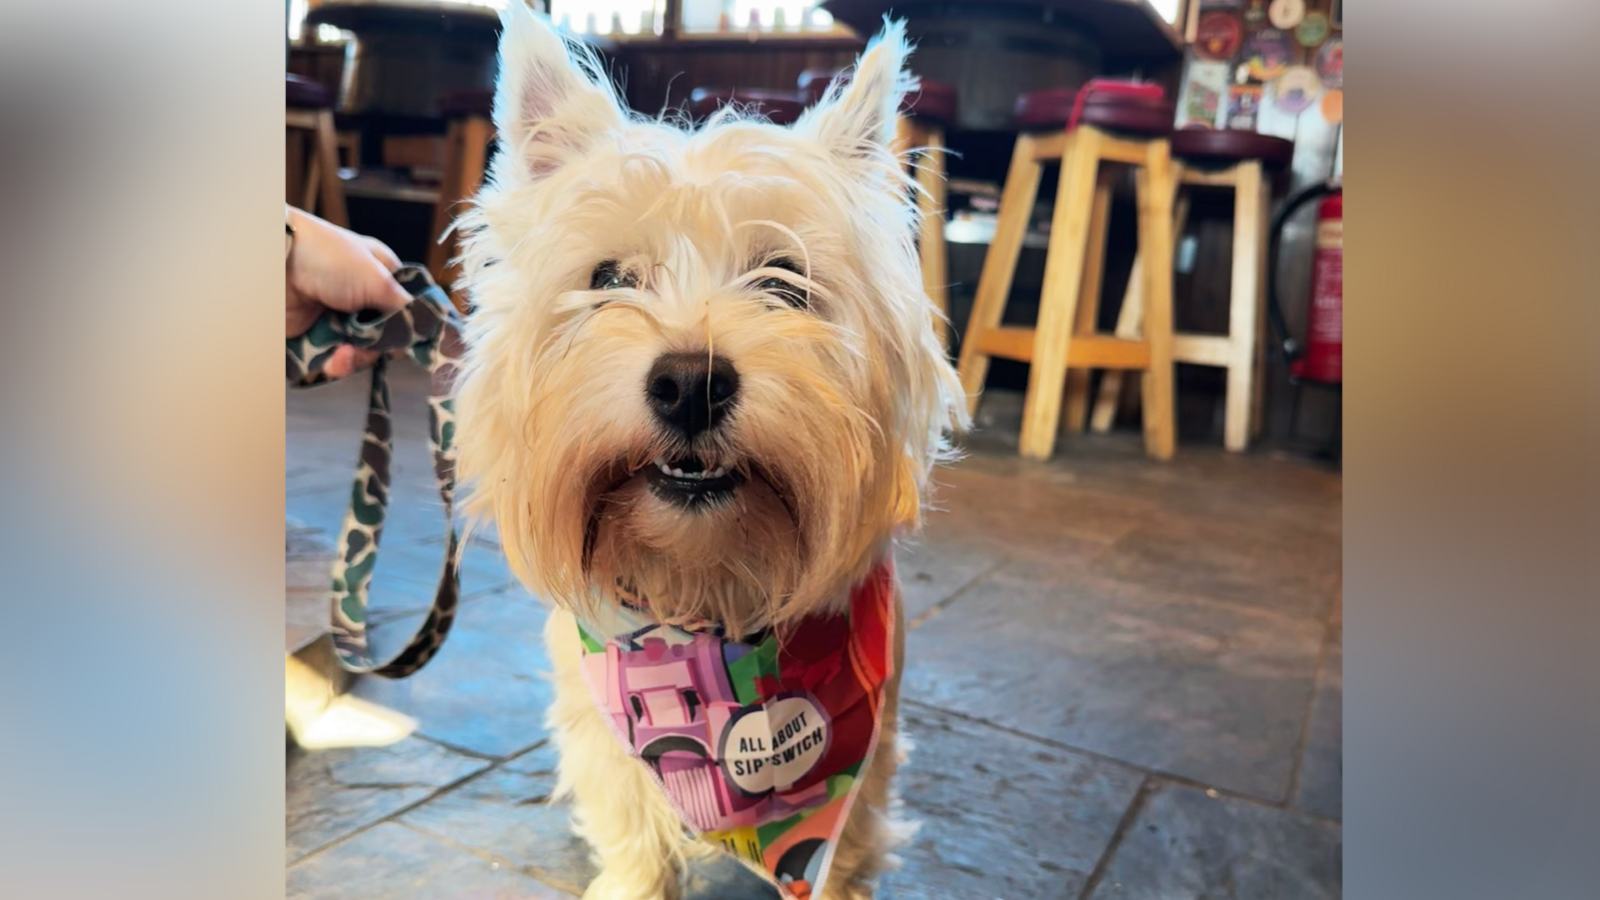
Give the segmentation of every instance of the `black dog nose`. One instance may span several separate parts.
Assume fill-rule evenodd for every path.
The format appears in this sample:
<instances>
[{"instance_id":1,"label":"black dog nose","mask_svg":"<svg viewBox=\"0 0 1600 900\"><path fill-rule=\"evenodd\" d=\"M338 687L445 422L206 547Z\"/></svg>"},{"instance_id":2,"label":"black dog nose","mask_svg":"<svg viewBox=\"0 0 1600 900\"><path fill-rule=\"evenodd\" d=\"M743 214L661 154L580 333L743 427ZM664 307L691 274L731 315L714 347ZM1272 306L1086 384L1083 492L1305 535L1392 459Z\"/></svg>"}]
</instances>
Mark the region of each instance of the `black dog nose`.
<instances>
[{"instance_id":1,"label":"black dog nose","mask_svg":"<svg viewBox=\"0 0 1600 900\"><path fill-rule=\"evenodd\" d=\"M733 365L723 358L693 353L669 353L658 358L647 377L646 391L649 405L661 422L677 431L687 440L717 426L734 406L739 386L739 376Z\"/></svg>"}]
</instances>

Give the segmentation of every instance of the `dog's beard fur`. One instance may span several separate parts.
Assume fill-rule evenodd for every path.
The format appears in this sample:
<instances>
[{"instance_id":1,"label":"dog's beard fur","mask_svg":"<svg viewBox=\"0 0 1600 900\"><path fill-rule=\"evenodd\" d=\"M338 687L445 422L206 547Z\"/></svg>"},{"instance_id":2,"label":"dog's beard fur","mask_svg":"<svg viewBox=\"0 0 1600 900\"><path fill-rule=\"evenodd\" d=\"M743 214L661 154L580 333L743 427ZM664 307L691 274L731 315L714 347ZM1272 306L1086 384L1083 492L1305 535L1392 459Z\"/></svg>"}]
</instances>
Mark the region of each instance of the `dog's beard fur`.
<instances>
[{"instance_id":1,"label":"dog's beard fur","mask_svg":"<svg viewBox=\"0 0 1600 900\"><path fill-rule=\"evenodd\" d=\"M906 78L904 33L894 25L864 58L848 87L829 96L792 128L775 127L726 110L696 132L677 122L627 116L591 55L565 47L549 27L515 11L507 14L495 115L500 146L486 186L461 220L464 284L475 308L467 323L469 349L458 386L459 462L467 514L494 521L514 573L536 593L576 611L613 599L614 584L637 590L663 619L707 618L740 635L834 609L901 530L917 527L932 465L946 452L945 434L966 421L960 388L933 328L934 310L922 290L914 244L917 210L903 164L889 144ZM739 400L728 420L688 444L653 420L644 390L653 362L670 352L727 359L739 372ZM688 508L658 496L644 477L653 460L693 452L710 468L729 465L744 479L729 499ZM591 273L607 259L638 279L636 286L590 291ZM794 309L767 279L775 276L807 302ZM798 263L798 276L770 267L780 256Z\"/></svg>"}]
</instances>

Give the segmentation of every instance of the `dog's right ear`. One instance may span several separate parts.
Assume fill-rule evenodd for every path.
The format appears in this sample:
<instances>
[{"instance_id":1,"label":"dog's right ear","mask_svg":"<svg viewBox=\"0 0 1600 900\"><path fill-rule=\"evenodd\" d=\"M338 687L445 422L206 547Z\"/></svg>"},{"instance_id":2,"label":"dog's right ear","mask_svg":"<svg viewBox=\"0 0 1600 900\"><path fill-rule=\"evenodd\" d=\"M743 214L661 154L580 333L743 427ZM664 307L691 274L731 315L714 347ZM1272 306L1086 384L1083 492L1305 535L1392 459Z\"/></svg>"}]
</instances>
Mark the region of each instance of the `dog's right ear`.
<instances>
[{"instance_id":1,"label":"dog's right ear","mask_svg":"<svg viewBox=\"0 0 1600 900\"><path fill-rule=\"evenodd\" d=\"M493 114L501 149L526 176L536 181L549 176L590 147L598 137L621 126L626 119L616 93L597 56L588 48L561 37L544 14L532 11L525 2L511 0L501 12L502 31L499 48L499 70Z\"/></svg>"}]
</instances>

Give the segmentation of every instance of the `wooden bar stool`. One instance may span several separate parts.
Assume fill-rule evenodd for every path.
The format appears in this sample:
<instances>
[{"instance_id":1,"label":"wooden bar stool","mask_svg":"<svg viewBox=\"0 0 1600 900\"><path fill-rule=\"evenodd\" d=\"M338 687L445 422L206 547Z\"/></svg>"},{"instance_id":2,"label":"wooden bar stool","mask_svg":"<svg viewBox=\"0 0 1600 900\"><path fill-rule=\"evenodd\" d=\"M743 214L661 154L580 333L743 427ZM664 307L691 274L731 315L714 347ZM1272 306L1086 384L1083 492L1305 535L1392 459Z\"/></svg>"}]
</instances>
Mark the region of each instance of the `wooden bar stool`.
<instances>
[{"instance_id":1,"label":"wooden bar stool","mask_svg":"<svg viewBox=\"0 0 1600 900\"><path fill-rule=\"evenodd\" d=\"M333 93L318 82L286 72L286 135L288 140L289 186L288 202L339 226L348 227L348 215L339 174L339 150L333 112L335 103ZM309 153L304 149L309 141Z\"/></svg>"},{"instance_id":2,"label":"wooden bar stool","mask_svg":"<svg viewBox=\"0 0 1600 900\"><path fill-rule=\"evenodd\" d=\"M1293 142L1252 132L1227 130L1178 131L1171 138L1172 154L1180 160L1179 208L1187 207L1187 195L1193 187L1230 189L1235 196L1228 331L1225 335L1178 333L1173 338L1174 361L1227 369L1223 442L1229 451L1243 451L1260 430L1263 393L1261 374L1266 349L1264 319L1269 207L1272 193L1270 174L1285 168L1293 158ZM1103 378L1091 422L1095 431L1109 430L1123 384L1121 373L1112 371ZM1144 296L1130 289L1118 314L1117 333L1136 331L1143 313ZM1135 269L1145 267L1148 257L1136 258ZM1163 257L1162 269L1170 269L1171 257ZM1181 216L1174 228L1182 230Z\"/></svg>"},{"instance_id":3,"label":"wooden bar stool","mask_svg":"<svg viewBox=\"0 0 1600 900\"><path fill-rule=\"evenodd\" d=\"M924 290L939 313L935 318L935 328L942 342L948 346L948 269L945 225L947 210L945 147L945 131L955 121L957 97L954 87L921 78L918 91L905 95L896 125L895 150L914 153L911 163L919 187L918 204L923 217L918 246ZM809 105L818 102L837 78L848 75L848 70L807 70L800 76L799 88L806 93Z\"/></svg>"},{"instance_id":4,"label":"wooden bar stool","mask_svg":"<svg viewBox=\"0 0 1600 900\"><path fill-rule=\"evenodd\" d=\"M475 195L481 185L487 164L489 149L495 133L492 122L493 92L488 90L446 92L440 96L440 112L447 122L439 197L436 202L432 225L433 240L428 250L427 265L436 282L448 289L454 305L465 314L468 308L467 299L453 285L459 275L459 264L455 262L459 243L452 233L447 239L446 232L458 210L457 205Z\"/></svg>"},{"instance_id":5,"label":"wooden bar stool","mask_svg":"<svg viewBox=\"0 0 1600 900\"><path fill-rule=\"evenodd\" d=\"M1097 294L1100 259L1087 264L1090 252L1101 253L1104 238L1095 239L1095 211L1099 205L1101 225L1110 200L1109 184L1098 178L1101 162L1124 164L1134 169L1138 207L1138 244L1156 258L1171 258L1173 178L1167 139L1172 130L1173 106L1157 93L1125 94L1108 85L1093 82L1081 91L1048 89L1019 96L1014 119L1020 131L1002 193L996 231L983 266L958 366L971 411L975 411L992 356L1030 362L1020 444L1022 456L1042 460L1052 456L1060 420L1068 368L1132 369L1143 372L1145 449L1153 459L1170 459L1175 447L1171 318L1172 273L1168 267L1149 267L1143 273L1147 303L1141 334L1110 337L1096 334L1089 304L1078 302L1087 276ZM1002 327L1001 321L1045 163L1060 162L1061 175L1055 201L1036 328Z\"/></svg>"}]
</instances>

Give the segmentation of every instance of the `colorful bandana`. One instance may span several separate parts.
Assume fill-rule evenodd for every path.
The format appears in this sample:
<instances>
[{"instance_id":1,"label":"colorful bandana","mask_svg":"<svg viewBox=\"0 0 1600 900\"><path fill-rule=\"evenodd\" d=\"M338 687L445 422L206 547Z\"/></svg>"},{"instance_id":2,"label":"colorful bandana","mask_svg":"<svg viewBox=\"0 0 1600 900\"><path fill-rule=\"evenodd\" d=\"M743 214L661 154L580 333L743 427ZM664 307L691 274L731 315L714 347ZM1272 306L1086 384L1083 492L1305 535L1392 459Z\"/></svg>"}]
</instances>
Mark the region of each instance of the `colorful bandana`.
<instances>
[{"instance_id":1,"label":"colorful bandana","mask_svg":"<svg viewBox=\"0 0 1600 900\"><path fill-rule=\"evenodd\" d=\"M892 671L892 561L886 557L851 592L848 614L806 619L782 644L770 632L742 641L725 637L715 624L682 628L654 620L645 600L630 596L604 610L596 621L579 625L585 675L595 699L629 753L646 764L687 828L769 876L783 896L800 900L819 895L863 771L877 746L884 687Z\"/></svg>"}]
</instances>

